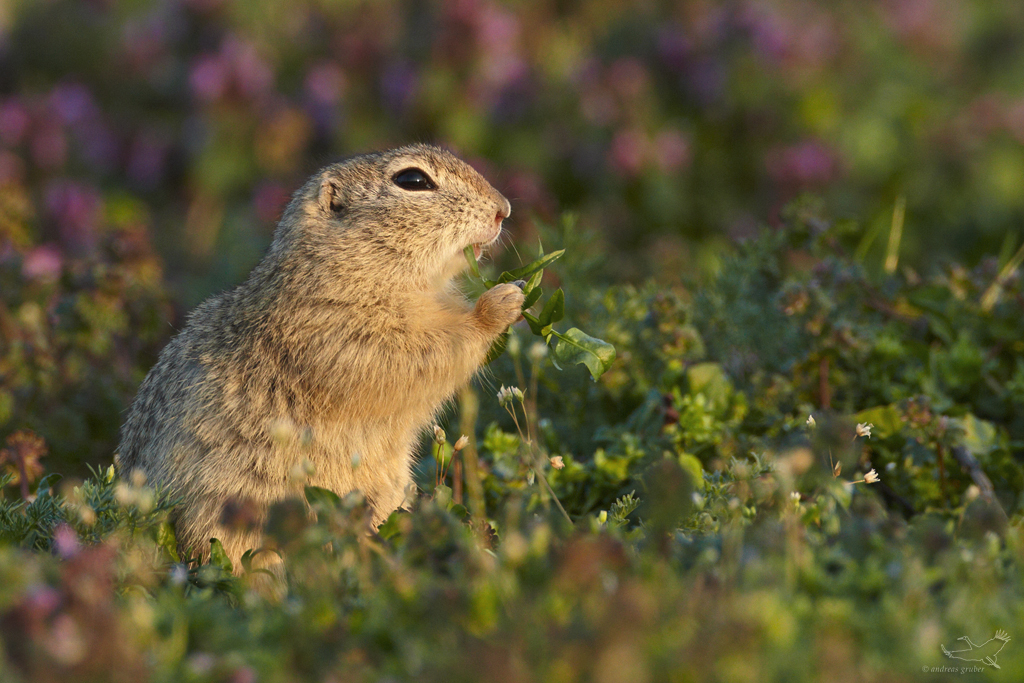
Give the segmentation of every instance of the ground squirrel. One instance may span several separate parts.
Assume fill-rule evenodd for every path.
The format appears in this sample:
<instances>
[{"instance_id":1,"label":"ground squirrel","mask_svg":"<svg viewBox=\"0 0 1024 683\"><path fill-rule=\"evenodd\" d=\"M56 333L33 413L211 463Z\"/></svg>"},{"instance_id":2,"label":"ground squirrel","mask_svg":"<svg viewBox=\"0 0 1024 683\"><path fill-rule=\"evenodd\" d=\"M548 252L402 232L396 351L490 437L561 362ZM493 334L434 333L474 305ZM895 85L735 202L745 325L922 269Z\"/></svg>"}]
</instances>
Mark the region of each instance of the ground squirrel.
<instances>
[{"instance_id":1,"label":"ground squirrel","mask_svg":"<svg viewBox=\"0 0 1024 683\"><path fill-rule=\"evenodd\" d=\"M402 503L411 484L411 467L419 437L443 404L479 369L492 343L519 317L524 294L516 284L501 284L482 294L473 307L457 289L453 279L467 266L463 248L473 245L476 252L496 240L511 209L509 202L470 166L440 148L419 144L353 158L323 168L295 193L276 229L269 251L241 286L203 302L189 317L186 327L170 341L143 382L122 430L116 462L122 476L141 469L148 481L182 500L174 515L179 545L205 555L211 538L219 538L236 567L244 550L261 546L260 532L224 528L221 517L227 502L244 502L264 516L271 503L301 492L292 472L307 459L313 466L307 483L343 494L359 489L366 497L377 525Z\"/></svg>"}]
</instances>

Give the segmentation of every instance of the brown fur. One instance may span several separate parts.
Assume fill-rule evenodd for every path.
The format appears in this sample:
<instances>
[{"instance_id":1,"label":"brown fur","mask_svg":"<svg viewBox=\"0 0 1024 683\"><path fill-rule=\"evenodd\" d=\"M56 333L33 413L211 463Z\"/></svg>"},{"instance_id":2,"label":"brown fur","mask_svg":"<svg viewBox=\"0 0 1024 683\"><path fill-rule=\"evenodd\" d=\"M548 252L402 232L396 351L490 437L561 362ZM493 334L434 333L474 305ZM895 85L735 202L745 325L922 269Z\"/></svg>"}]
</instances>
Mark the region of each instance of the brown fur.
<instances>
[{"instance_id":1,"label":"brown fur","mask_svg":"<svg viewBox=\"0 0 1024 683\"><path fill-rule=\"evenodd\" d=\"M243 551L261 545L260 531L241 532L221 525L222 508L231 500L250 504L263 517L271 503L302 491L292 472L307 458L314 468L307 482L343 494L360 489L372 506L377 524L403 503L411 483L410 469L419 435L441 407L479 368L491 343L519 316L524 294L514 285L498 285L471 306L452 283L465 264L463 250L468 244L493 242L510 210L509 202L469 166L446 151L425 145L414 145L354 158L321 169L294 195L277 228L269 251L242 286L207 300L191 314L186 327L170 342L142 384L122 431L117 461L122 476L141 469L149 481L184 500L176 512L176 529L181 546L205 554L211 538L219 538L236 566ZM418 167L436 182L436 191L408 191L392 182L396 172Z\"/></svg>"}]
</instances>

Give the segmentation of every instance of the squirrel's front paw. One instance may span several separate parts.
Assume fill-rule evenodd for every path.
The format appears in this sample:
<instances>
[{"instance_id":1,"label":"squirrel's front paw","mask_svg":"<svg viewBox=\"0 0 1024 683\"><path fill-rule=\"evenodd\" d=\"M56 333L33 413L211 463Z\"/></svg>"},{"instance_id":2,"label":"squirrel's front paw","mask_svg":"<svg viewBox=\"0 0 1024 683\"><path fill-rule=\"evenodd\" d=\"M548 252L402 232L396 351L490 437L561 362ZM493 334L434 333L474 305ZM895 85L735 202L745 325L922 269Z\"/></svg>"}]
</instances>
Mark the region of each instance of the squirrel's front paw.
<instances>
[{"instance_id":1,"label":"squirrel's front paw","mask_svg":"<svg viewBox=\"0 0 1024 683\"><path fill-rule=\"evenodd\" d=\"M475 309L475 314L484 327L499 333L503 331L520 317L525 296L521 288L514 283L505 283L496 286L481 295L477 301Z\"/></svg>"}]
</instances>

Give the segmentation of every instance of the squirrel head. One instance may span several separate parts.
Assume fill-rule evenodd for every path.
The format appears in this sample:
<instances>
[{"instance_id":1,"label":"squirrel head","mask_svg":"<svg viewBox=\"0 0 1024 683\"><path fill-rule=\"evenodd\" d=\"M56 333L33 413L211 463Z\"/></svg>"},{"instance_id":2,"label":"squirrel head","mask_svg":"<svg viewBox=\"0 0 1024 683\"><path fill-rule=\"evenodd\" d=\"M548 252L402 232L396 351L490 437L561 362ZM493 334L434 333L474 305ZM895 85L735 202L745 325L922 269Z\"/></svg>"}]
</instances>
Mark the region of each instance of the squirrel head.
<instances>
[{"instance_id":1,"label":"squirrel head","mask_svg":"<svg viewBox=\"0 0 1024 683\"><path fill-rule=\"evenodd\" d=\"M336 267L366 269L388 277L393 275L406 282L410 276L432 282L449 280L466 266L463 250L473 245L478 256L482 249L499 238L503 220L511 214L510 202L487 182L476 170L449 152L431 145L415 144L388 151L356 156L328 166L316 173L296 195L285 212L274 239L270 254L304 253L314 255Z\"/></svg>"}]
</instances>

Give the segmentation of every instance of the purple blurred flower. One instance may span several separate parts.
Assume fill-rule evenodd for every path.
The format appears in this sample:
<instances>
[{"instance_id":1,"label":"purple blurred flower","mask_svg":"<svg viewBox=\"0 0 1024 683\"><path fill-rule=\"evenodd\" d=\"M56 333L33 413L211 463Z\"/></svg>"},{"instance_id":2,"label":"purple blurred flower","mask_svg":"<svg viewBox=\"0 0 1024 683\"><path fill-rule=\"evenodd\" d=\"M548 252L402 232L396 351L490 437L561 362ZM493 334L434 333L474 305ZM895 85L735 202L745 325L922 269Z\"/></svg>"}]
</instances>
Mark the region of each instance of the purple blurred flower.
<instances>
[{"instance_id":1,"label":"purple blurred flower","mask_svg":"<svg viewBox=\"0 0 1024 683\"><path fill-rule=\"evenodd\" d=\"M218 54L208 54L198 58L193 64L189 77L189 83L194 95L199 99L207 102L217 100L229 94L237 95L249 100L255 100L266 94L273 83L274 74L268 63L260 57L254 45L234 37L229 37L223 41Z\"/></svg>"},{"instance_id":2,"label":"purple blurred flower","mask_svg":"<svg viewBox=\"0 0 1024 683\"><path fill-rule=\"evenodd\" d=\"M766 166L769 174L777 183L803 185L823 183L833 179L837 173L839 164L833 152L820 142L809 140L791 146L773 149L766 154Z\"/></svg>"},{"instance_id":3,"label":"purple blurred flower","mask_svg":"<svg viewBox=\"0 0 1024 683\"><path fill-rule=\"evenodd\" d=\"M92 169L101 173L107 173L114 170L119 161L120 149L120 142L109 125L101 118L97 117L79 126L76 131L75 138L79 152L83 159Z\"/></svg>"},{"instance_id":4,"label":"purple blurred flower","mask_svg":"<svg viewBox=\"0 0 1024 683\"><path fill-rule=\"evenodd\" d=\"M705 56L694 61L688 71L688 82L690 89L704 107L719 101L726 82L726 66L711 56Z\"/></svg>"},{"instance_id":5,"label":"purple blurred flower","mask_svg":"<svg viewBox=\"0 0 1024 683\"><path fill-rule=\"evenodd\" d=\"M656 46L657 52L663 64L674 71L683 70L690 56L691 50L690 42L684 34L683 29L677 25L672 25L661 28L658 33Z\"/></svg>"},{"instance_id":6,"label":"purple blurred flower","mask_svg":"<svg viewBox=\"0 0 1024 683\"><path fill-rule=\"evenodd\" d=\"M381 75L381 94L384 106L387 111L400 114L406 110L418 91L418 76L411 66L403 62L395 62L385 67Z\"/></svg>"},{"instance_id":7,"label":"purple blurred flower","mask_svg":"<svg viewBox=\"0 0 1024 683\"><path fill-rule=\"evenodd\" d=\"M749 31L752 44L755 49L760 55L777 63L783 60L789 52L794 38L792 27L774 8L769 5L760 3L747 3L738 15L739 23Z\"/></svg>"},{"instance_id":8,"label":"purple blurred flower","mask_svg":"<svg viewBox=\"0 0 1024 683\"><path fill-rule=\"evenodd\" d=\"M189 83L193 93L198 99L205 101L212 101L220 98L225 93L228 82L228 69L220 56L207 56L199 57L194 64L189 75Z\"/></svg>"},{"instance_id":9,"label":"purple blurred flower","mask_svg":"<svg viewBox=\"0 0 1024 683\"><path fill-rule=\"evenodd\" d=\"M55 281L60 275L62 267L62 257L55 245L41 245L33 249L26 254L22 263L22 274L27 279L41 281Z\"/></svg>"},{"instance_id":10,"label":"purple blurred flower","mask_svg":"<svg viewBox=\"0 0 1024 683\"><path fill-rule=\"evenodd\" d=\"M242 95L247 98L254 99L266 93L273 83L273 71L267 62L260 57L254 45L238 39L231 38L226 41L222 47L222 52L231 64L235 83Z\"/></svg>"},{"instance_id":11,"label":"purple blurred flower","mask_svg":"<svg viewBox=\"0 0 1024 683\"><path fill-rule=\"evenodd\" d=\"M312 67L307 73L304 84L307 95L316 102L326 104L334 104L339 100L344 92L346 85L345 75L340 66L333 62L322 62Z\"/></svg>"},{"instance_id":12,"label":"purple blurred flower","mask_svg":"<svg viewBox=\"0 0 1024 683\"><path fill-rule=\"evenodd\" d=\"M50 108L64 125L73 126L97 114L97 107L89 90L81 84L71 82L60 84L54 87L49 95L48 102Z\"/></svg>"},{"instance_id":13,"label":"purple blurred flower","mask_svg":"<svg viewBox=\"0 0 1024 683\"><path fill-rule=\"evenodd\" d=\"M24 105L16 99L12 98L0 104L0 142L10 147L20 144L28 129L30 122L30 116Z\"/></svg>"},{"instance_id":14,"label":"purple blurred flower","mask_svg":"<svg viewBox=\"0 0 1024 683\"><path fill-rule=\"evenodd\" d=\"M77 555L81 547L77 532L68 524L62 523L55 528L53 534L53 546L58 556L65 560Z\"/></svg>"},{"instance_id":15,"label":"purple blurred flower","mask_svg":"<svg viewBox=\"0 0 1024 683\"><path fill-rule=\"evenodd\" d=\"M61 602L61 596L59 592L47 585L35 584L26 590L22 605L31 622L41 621L51 615L59 606Z\"/></svg>"},{"instance_id":16,"label":"purple blurred flower","mask_svg":"<svg viewBox=\"0 0 1024 683\"><path fill-rule=\"evenodd\" d=\"M146 189L152 189L158 186L163 177L165 165L170 146L165 140L153 134L144 132L135 137L129 149L126 167L127 177L137 186Z\"/></svg>"},{"instance_id":17,"label":"purple blurred flower","mask_svg":"<svg viewBox=\"0 0 1024 683\"><path fill-rule=\"evenodd\" d=\"M100 215L101 201L98 193L94 190L69 180L58 180L51 183L47 189L45 199L47 211L57 224L59 234L63 245L73 250L90 252L95 246L96 229Z\"/></svg>"}]
</instances>

